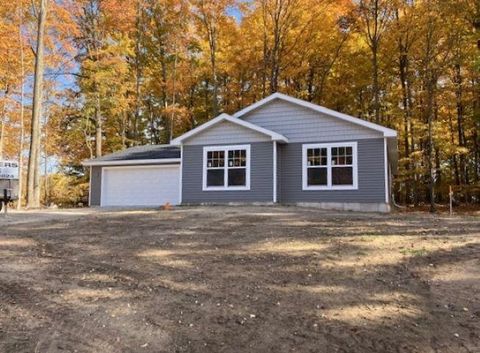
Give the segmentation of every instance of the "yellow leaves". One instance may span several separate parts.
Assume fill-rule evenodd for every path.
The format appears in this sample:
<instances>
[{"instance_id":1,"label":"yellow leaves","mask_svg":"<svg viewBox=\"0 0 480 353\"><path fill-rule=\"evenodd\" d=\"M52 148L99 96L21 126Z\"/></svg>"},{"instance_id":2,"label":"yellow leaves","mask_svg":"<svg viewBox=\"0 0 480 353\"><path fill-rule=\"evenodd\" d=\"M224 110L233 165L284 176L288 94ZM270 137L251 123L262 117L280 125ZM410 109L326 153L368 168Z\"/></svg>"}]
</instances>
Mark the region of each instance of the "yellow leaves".
<instances>
[{"instance_id":1,"label":"yellow leaves","mask_svg":"<svg viewBox=\"0 0 480 353\"><path fill-rule=\"evenodd\" d=\"M77 177L58 173L48 175L49 193L48 197L50 202L61 207L78 206L77 203L83 199L85 202L88 194L88 183L86 179L80 180Z\"/></svg>"},{"instance_id":2,"label":"yellow leaves","mask_svg":"<svg viewBox=\"0 0 480 353\"><path fill-rule=\"evenodd\" d=\"M213 117L214 101L218 101L218 110L232 113L277 90L368 120L372 118L372 54L365 37L366 23L358 18L358 1L346 0L88 0L50 0L47 35L47 97L66 106L50 114L66 116L73 121L64 132L58 123L52 131L62 137L57 141L67 160L76 162L88 156L98 114L102 117L105 151L143 142L164 143L168 141L172 121L175 136ZM449 158L454 155L472 158L473 138L476 127L473 109L478 89L478 72L473 68L478 56L469 16L470 0L453 2L432 0L433 7L427 9L425 1L413 2L382 0L381 5L398 7L398 14L387 18L378 55L381 108L381 124L398 129L402 169L411 163L409 171L423 173L428 142L427 105L427 68L438 73L434 102L433 140L443 169L448 169ZM0 93L8 84L15 95L19 86L19 44L24 44L26 75L33 69L31 47L35 45L35 21L29 0L0 1ZM467 147L460 147L456 84L452 77L453 59L460 63L463 77L463 126ZM410 94L409 122L405 123L404 89L400 77L399 60L408 57L407 77ZM55 84L64 85L66 76L54 77L51 71L79 73L72 94L57 91ZM429 57L425 55L427 29L432 30L434 53ZM408 128L408 142L415 152L402 157L405 132ZM18 118L18 106L11 105L8 112L12 121ZM20 36L18 29L21 17L24 22ZM428 16L435 14L432 28ZM212 57L215 61L215 74L213 70ZM278 85L269 85L275 79Z\"/></svg>"},{"instance_id":3,"label":"yellow leaves","mask_svg":"<svg viewBox=\"0 0 480 353\"><path fill-rule=\"evenodd\" d=\"M177 105L172 105L162 109L162 114L170 120L173 120L174 135L177 135L174 133L180 133L190 128L191 124L191 116L189 111L187 108Z\"/></svg>"},{"instance_id":4,"label":"yellow leaves","mask_svg":"<svg viewBox=\"0 0 480 353\"><path fill-rule=\"evenodd\" d=\"M470 150L469 149L465 147L457 146L456 149L456 154L459 155L468 155L466 154L470 153Z\"/></svg>"},{"instance_id":5,"label":"yellow leaves","mask_svg":"<svg viewBox=\"0 0 480 353\"><path fill-rule=\"evenodd\" d=\"M138 7L144 2L141 0L103 0L100 5L104 20L105 30L109 32L128 33L134 30Z\"/></svg>"}]
</instances>

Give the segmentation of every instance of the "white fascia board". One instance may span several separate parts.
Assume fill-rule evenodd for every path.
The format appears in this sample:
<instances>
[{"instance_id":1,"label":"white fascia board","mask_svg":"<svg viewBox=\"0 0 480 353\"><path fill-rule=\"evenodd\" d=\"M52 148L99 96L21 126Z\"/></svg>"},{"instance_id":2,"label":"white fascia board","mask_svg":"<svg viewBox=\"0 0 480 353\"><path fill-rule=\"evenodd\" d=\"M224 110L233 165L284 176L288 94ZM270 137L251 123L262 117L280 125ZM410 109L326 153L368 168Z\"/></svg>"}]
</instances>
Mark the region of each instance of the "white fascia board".
<instances>
[{"instance_id":1,"label":"white fascia board","mask_svg":"<svg viewBox=\"0 0 480 353\"><path fill-rule=\"evenodd\" d=\"M169 143L172 145L179 145L186 139L208 128L209 127L214 125L224 120L227 115L228 117L228 115L224 113L209 121L189 131L174 139Z\"/></svg>"},{"instance_id":2,"label":"white fascia board","mask_svg":"<svg viewBox=\"0 0 480 353\"><path fill-rule=\"evenodd\" d=\"M266 104L275 99L279 99L308 108L321 113L338 118L342 120L368 128L382 133L384 137L396 137L397 133L395 130L384 127L380 125L363 120L355 117L332 110L312 103L282 94L277 92L247 107L233 115L235 118L239 118L248 113Z\"/></svg>"},{"instance_id":3,"label":"white fascia board","mask_svg":"<svg viewBox=\"0 0 480 353\"><path fill-rule=\"evenodd\" d=\"M183 141L223 121L228 121L235 124L239 125L251 130L256 131L263 134L271 137L272 141L279 141L287 143L289 141L285 136L251 123L245 121L234 117L224 113L217 117L178 137L171 141L171 145L179 145L183 143Z\"/></svg>"},{"instance_id":4,"label":"white fascia board","mask_svg":"<svg viewBox=\"0 0 480 353\"><path fill-rule=\"evenodd\" d=\"M126 160L117 160L103 161L89 160L82 162L82 166L107 166L140 165L144 165L167 164L176 164L181 162L181 158L169 158L167 159L148 159Z\"/></svg>"}]
</instances>

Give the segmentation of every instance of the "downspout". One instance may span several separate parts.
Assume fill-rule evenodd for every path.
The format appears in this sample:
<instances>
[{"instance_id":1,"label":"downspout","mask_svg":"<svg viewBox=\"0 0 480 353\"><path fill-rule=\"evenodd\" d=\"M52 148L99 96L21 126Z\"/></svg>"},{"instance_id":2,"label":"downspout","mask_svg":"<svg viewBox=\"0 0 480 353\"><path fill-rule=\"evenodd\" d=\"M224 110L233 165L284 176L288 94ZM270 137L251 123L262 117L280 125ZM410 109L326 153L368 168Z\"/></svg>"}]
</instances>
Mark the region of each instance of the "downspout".
<instances>
[{"instance_id":1,"label":"downspout","mask_svg":"<svg viewBox=\"0 0 480 353\"><path fill-rule=\"evenodd\" d=\"M393 200L393 194L392 189L393 183L393 179L391 165L389 162L388 168L389 184L389 192L390 200Z\"/></svg>"}]
</instances>

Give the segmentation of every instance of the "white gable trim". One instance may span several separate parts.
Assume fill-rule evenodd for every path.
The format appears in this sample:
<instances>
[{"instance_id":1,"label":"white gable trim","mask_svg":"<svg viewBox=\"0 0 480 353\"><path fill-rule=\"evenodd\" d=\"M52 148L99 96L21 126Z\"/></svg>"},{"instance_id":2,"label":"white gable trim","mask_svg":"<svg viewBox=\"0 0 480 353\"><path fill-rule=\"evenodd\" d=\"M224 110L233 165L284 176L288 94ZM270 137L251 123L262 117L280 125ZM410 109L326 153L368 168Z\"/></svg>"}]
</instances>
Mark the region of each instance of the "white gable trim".
<instances>
[{"instance_id":1,"label":"white gable trim","mask_svg":"<svg viewBox=\"0 0 480 353\"><path fill-rule=\"evenodd\" d=\"M245 121L231 116L227 114L223 113L217 117L201 125L178 137L171 141L171 145L180 145L187 139L215 125L223 121L228 121L235 124L271 137L272 141L281 141L286 143L289 141L285 136Z\"/></svg>"},{"instance_id":2,"label":"white gable trim","mask_svg":"<svg viewBox=\"0 0 480 353\"><path fill-rule=\"evenodd\" d=\"M247 107L233 115L235 118L239 118L252 111L276 99L280 99L291 103L299 105L330 116L338 118L345 121L371 129L382 133L384 137L396 137L397 133L395 130L384 127L380 125L363 120L355 117L332 110L312 103L282 94L277 92Z\"/></svg>"}]
</instances>

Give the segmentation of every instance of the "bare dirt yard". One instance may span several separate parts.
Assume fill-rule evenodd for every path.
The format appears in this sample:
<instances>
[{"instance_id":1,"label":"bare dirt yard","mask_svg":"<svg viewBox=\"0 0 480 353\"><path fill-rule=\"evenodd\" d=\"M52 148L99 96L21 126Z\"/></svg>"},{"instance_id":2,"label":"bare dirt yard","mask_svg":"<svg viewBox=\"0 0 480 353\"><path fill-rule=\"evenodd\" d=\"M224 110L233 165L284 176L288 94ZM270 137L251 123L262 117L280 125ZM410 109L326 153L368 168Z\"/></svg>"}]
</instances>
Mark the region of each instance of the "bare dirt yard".
<instances>
[{"instance_id":1,"label":"bare dirt yard","mask_svg":"<svg viewBox=\"0 0 480 353\"><path fill-rule=\"evenodd\" d=\"M71 212L42 218L32 214L10 215L18 221L0 221L0 352L98 352L102 353L135 352L326 352L480 352L480 216L432 216L420 213L383 215L331 212L292 207L200 207L161 211L156 210Z\"/></svg>"}]
</instances>

